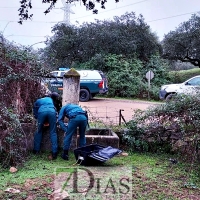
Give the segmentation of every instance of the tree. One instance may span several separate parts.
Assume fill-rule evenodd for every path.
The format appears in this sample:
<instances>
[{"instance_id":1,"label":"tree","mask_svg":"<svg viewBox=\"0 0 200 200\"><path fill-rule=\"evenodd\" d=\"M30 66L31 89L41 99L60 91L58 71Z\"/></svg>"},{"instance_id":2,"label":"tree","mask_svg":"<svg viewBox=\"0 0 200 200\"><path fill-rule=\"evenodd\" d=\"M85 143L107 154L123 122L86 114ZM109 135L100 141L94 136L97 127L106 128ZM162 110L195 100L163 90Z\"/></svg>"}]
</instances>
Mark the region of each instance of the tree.
<instances>
[{"instance_id":1,"label":"tree","mask_svg":"<svg viewBox=\"0 0 200 200\"><path fill-rule=\"evenodd\" d=\"M83 63L88 61L97 54L105 55L110 54L122 55L128 58L132 58L134 57L146 62L149 60L150 56L158 52L161 53L161 46L156 35L151 32L150 28L144 21L143 16L136 17L134 12L130 12L132 13L127 13L119 17L114 17L114 21L103 21L97 20L93 23L85 23L79 27L73 26L67 26L64 24L58 24L53 27L52 31L55 35L47 40L47 47L45 50L47 60L58 65L63 65L68 66L75 62Z\"/></svg>"},{"instance_id":2,"label":"tree","mask_svg":"<svg viewBox=\"0 0 200 200\"><path fill-rule=\"evenodd\" d=\"M32 19L33 15L34 14L29 14L29 9L32 9L32 5L31 0L21 0L20 3L21 4L19 10L18 9L20 18L18 23L22 24L24 20L31 19ZM67 4L68 3L79 2L79 1L83 3L87 10L92 10L93 12L93 14L98 14L98 10L95 7L95 2L101 4L101 8L104 9L105 9L105 5L107 1L108 0L97 0L94 2L95 1L85 0L65 0ZM51 5L43 12L46 14L50 12L53 7L54 7L58 0L42 0L42 3L47 3ZM120 1L119 0L115 0L116 3Z\"/></svg>"},{"instance_id":3,"label":"tree","mask_svg":"<svg viewBox=\"0 0 200 200\"><path fill-rule=\"evenodd\" d=\"M183 62L188 62L196 66L200 67L200 40L199 36L200 34L200 16L194 14L189 20L180 24L178 28L174 31L169 32L164 38L162 42L163 46L163 56L171 60L179 60Z\"/></svg>"}]
</instances>

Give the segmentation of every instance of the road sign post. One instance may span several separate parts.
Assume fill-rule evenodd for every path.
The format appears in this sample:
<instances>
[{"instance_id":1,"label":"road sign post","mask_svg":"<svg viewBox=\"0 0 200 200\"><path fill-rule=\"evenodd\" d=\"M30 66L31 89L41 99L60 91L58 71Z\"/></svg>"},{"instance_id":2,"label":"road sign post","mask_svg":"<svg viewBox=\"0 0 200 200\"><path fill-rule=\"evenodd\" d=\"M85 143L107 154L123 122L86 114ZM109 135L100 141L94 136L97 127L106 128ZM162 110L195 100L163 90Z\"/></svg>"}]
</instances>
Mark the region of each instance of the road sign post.
<instances>
[{"instance_id":1,"label":"road sign post","mask_svg":"<svg viewBox=\"0 0 200 200\"><path fill-rule=\"evenodd\" d=\"M146 74L146 78L148 79L148 90L149 88L148 93L148 99L150 99L150 93L149 95L150 87L150 80L153 79L154 75L153 71L149 70Z\"/></svg>"}]
</instances>

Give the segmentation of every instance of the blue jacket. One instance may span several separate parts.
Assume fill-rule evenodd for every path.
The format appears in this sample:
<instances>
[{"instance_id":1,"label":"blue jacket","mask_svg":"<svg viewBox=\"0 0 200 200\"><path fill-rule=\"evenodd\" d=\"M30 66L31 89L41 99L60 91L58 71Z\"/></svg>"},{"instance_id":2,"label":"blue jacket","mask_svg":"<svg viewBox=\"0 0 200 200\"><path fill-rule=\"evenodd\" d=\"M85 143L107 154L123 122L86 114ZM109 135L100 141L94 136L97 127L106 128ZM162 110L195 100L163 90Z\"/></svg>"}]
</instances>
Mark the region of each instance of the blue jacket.
<instances>
[{"instance_id":1,"label":"blue jacket","mask_svg":"<svg viewBox=\"0 0 200 200\"><path fill-rule=\"evenodd\" d=\"M79 106L75 104L68 104L64 106L63 106L60 111L59 114L58 121L63 120L64 120L64 117L66 117L70 119L79 114L86 114L86 112Z\"/></svg>"},{"instance_id":2,"label":"blue jacket","mask_svg":"<svg viewBox=\"0 0 200 200\"><path fill-rule=\"evenodd\" d=\"M86 111L85 111L79 106L75 104L68 104L64 106L63 106L60 111L59 113L58 120L59 123L62 129L65 130L64 119L65 117L69 118L69 119L74 117L79 114L86 114Z\"/></svg>"},{"instance_id":3,"label":"blue jacket","mask_svg":"<svg viewBox=\"0 0 200 200\"><path fill-rule=\"evenodd\" d=\"M43 112L49 111L50 112L56 112L53 102L52 98L50 97L45 97L43 98L37 99L34 104L33 111L34 116L37 120L38 116L38 113Z\"/></svg>"}]
</instances>

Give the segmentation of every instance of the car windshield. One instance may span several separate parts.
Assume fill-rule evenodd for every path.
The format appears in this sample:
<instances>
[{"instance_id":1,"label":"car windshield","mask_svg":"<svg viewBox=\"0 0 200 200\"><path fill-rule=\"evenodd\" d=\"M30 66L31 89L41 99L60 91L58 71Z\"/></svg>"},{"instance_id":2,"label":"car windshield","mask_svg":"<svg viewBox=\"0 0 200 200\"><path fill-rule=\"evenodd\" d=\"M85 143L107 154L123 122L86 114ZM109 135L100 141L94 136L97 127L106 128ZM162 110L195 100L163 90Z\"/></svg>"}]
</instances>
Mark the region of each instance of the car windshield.
<instances>
[{"instance_id":1,"label":"car windshield","mask_svg":"<svg viewBox=\"0 0 200 200\"><path fill-rule=\"evenodd\" d=\"M198 86L200 86L200 77L196 77L192 79L187 82L187 85Z\"/></svg>"}]
</instances>

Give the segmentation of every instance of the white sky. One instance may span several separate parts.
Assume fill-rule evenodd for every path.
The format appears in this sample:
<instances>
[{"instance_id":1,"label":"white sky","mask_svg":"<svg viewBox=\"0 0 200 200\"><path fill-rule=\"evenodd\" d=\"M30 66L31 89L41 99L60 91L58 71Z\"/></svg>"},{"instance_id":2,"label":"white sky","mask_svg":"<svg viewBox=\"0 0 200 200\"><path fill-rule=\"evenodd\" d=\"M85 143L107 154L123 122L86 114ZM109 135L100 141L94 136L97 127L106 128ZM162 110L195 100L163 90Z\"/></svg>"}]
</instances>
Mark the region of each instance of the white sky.
<instances>
[{"instance_id":1,"label":"white sky","mask_svg":"<svg viewBox=\"0 0 200 200\"><path fill-rule=\"evenodd\" d=\"M106 8L105 10L99 9L99 14L95 15L90 11L86 11L85 7L79 2L71 7L74 13L70 15L71 24L76 25L77 21L80 23L85 22L92 22L96 19L103 20L109 19L112 20L114 16L120 16L128 12L135 12L136 16L143 15L145 21L158 36L161 41L164 35L168 33L170 30L174 30L181 23L188 20L193 13L198 13L200 10L200 0L122 0L118 3L115 3L115 0L107 0L109 1L105 4ZM18 12L20 5L19 0L0 0L0 30L6 38L7 40L12 41L19 45L33 46L35 48L45 47L44 43L38 43L44 41L45 41L46 36L52 36L51 29L56 23L64 21L64 12L61 8L63 7L62 0L58 0L58 1L55 7L49 14L45 15L44 11L50 4L41 4L42 0L32 0L33 9L31 9L29 13L33 13L33 20L24 21L22 26L17 23L19 19Z\"/></svg>"}]
</instances>

